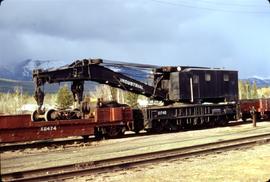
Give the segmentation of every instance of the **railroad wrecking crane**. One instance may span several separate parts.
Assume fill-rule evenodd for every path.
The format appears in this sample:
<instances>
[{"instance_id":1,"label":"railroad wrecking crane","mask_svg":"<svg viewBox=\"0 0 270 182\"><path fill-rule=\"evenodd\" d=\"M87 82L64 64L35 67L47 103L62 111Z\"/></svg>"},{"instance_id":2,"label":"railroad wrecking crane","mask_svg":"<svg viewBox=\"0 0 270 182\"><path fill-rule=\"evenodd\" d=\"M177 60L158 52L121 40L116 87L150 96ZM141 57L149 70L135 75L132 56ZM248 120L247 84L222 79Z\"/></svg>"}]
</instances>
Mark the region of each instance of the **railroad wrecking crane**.
<instances>
[{"instance_id":1,"label":"railroad wrecking crane","mask_svg":"<svg viewBox=\"0 0 270 182\"><path fill-rule=\"evenodd\" d=\"M148 107L138 110L134 117L134 121L137 129L152 129L159 131L165 128L173 129L189 125L193 125L217 122L220 119L226 122L236 116L238 96L238 75L237 71L226 70L222 69L213 69L205 67L173 66L153 67L153 84L149 85L104 66L102 59L85 59L78 60L69 65L55 69L50 69L46 70L40 69L33 70L33 78L35 86L35 99L38 105L38 109L32 114L32 121L38 121L41 119L50 120L79 118L85 113L89 113L89 106L83 102L84 81L92 81L118 88L164 102L164 106ZM78 102L80 106L80 110L70 111L59 111L51 110L45 111L42 107L44 99L44 93L41 87L46 83L57 83L71 81L71 90L74 97L74 101ZM62 115L67 117L57 117Z\"/></svg>"}]
</instances>

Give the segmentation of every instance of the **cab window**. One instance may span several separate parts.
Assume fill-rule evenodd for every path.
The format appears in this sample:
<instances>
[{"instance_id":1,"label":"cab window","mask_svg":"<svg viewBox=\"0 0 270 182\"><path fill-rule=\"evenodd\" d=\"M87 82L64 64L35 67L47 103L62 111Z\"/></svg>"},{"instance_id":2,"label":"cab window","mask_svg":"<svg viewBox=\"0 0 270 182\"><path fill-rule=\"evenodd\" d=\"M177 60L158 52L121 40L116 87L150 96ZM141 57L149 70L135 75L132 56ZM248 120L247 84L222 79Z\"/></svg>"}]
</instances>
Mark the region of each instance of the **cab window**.
<instances>
[{"instance_id":1,"label":"cab window","mask_svg":"<svg viewBox=\"0 0 270 182\"><path fill-rule=\"evenodd\" d=\"M211 81L211 74L207 73L205 75L205 81L207 81L207 82Z\"/></svg>"}]
</instances>

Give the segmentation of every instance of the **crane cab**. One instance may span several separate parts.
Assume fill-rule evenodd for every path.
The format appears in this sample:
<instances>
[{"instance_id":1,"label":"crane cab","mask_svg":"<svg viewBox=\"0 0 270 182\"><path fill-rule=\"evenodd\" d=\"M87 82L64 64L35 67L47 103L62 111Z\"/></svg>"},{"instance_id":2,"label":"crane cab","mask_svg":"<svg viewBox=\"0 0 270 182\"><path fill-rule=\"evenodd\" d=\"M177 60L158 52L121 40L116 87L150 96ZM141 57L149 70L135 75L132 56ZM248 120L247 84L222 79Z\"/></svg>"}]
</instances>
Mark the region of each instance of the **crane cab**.
<instances>
[{"instance_id":1,"label":"crane cab","mask_svg":"<svg viewBox=\"0 0 270 182\"><path fill-rule=\"evenodd\" d=\"M163 73L166 75L160 84L161 88L167 90L168 94L168 99L176 102L195 103L211 102L212 103L227 102L234 101L238 99L238 72L229 70L217 69L206 68L194 67L184 67L184 69L171 69L172 71Z\"/></svg>"}]
</instances>

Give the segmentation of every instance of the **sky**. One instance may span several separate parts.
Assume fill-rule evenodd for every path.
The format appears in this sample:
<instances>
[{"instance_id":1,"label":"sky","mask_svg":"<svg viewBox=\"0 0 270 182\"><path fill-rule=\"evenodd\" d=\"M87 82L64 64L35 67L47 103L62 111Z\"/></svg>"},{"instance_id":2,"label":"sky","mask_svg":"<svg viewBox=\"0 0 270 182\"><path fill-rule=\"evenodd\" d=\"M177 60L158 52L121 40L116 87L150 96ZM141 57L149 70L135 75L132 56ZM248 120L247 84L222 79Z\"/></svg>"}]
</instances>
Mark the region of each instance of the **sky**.
<instances>
[{"instance_id":1,"label":"sky","mask_svg":"<svg viewBox=\"0 0 270 182\"><path fill-rule=\"evenodd\" d=\"M270 78L270 3L266 0L148 0L4 0L0 7L0 66L8 66L27 59L52 60L70 63L75 60L86 58L101 58L109 60L158 65L163 66L167 65L174 66L180 65L193 66L204 66L230 69L239 71L239 78L245 78L255 76Z\"/></svg>"}]
</instances>

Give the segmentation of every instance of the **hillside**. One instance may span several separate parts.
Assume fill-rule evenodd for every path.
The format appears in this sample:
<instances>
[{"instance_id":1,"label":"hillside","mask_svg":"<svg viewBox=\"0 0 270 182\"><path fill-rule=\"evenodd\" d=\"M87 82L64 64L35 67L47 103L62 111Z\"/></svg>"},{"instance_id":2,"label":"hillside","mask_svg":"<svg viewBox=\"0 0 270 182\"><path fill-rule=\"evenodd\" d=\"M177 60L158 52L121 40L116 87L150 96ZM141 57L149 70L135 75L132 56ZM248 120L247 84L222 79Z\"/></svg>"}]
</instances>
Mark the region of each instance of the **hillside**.
<instances>
[{"instance_id":1,"label":"hillside","mask_svg":"<svg viewBox=\"0 0 270 182\"><path fill-rule=\"evenodd\" d=\"M31 93L29 94L33 93L34 88L33 83L32 81L20 81L8 79L0 78L0 92L14 92L15 88L17 87L23 91L25 93Z\"/></svg>"},{"instance_id":2,"label":"hillside","mask_svg":"<svg viewBox=\"0 0 270 182\"><path fill-rule=\"evenodd\" d=\"M33 93L34 89L34 86L32 82L32 69L42 69L57 68L71 63L66 62L50 60L38 60L26 59L28 60L21 61L9 67L0 67L0 92L10 92L14 91L14 87L19 87L25 92L29 93ZM146 81L149 76L149 69L145 69L144 67L136 67L138 65L134 64L135 67L130 66L122 66L126 64L106 60L106 64L104 66L115 71L116 72L121 73L128 76L141 81ZM254 76L254 77L247 78L241 79L243 81L256 82L258 88L266 87L270 86L270 78L263 78ZM45 85L45 92L56 92L59 87L58 83L53 85ZM93 82L86 82L85 86L85 90L88 91L93 90L97 84ZM150 66L146 67L149 68ZM133 64L128 64L131 65ZM65 83L60 83L63 84Z\"/></svg>"},{"instance_id":3,"label":"hillside","mask_svg":"<svg viewBox=\"0 0 270 182\"><path fill-rule=\"evenodd\" d=\"M260 88L266 87L270 87L270 79L268 78L264 78L253 76L255 77L253 77L246 79L240 79L243 81L250 81L248 82L252 83L256 82L257 87Z\"/></svg>"},{"instance_id":4,"label":"hillside","mask_svg":"<svg viewBox=\"0 0 270 182\"><path fill-rule=\"evenodd\" d=\"M0 78L0 92L4 92L5 93L10 92L14 92L16 87L17 88L22 89L23 93L27 93L32 94L34 93L34 85L32 81L27 81L15 80ZM70 87L70 83L61 83L60 85L58 84L49 84L51 85L45 84L44 89L46 93L54 93L58 91L59 87L65 84L67 84L69 88ZM85 82L85 91L90 91L95 89L96 83L90 82Z\"/></svg>"},{"instance_id":5,"label":"hillside","mask_svg":"<svg viewBox=\"0 0 270 182\"><path fill-rule=\"evenodd\" d=\"M34 60L28 59L14 64L8 68L4 66L0 67L0 92L13 92L15 87L18 87L24 91L22 92L31 93L31 95L34 91L34 86L32 80L32 69L44 69L57 68L66 65L70 63L60 61L46 60ZM122 67L121 64L106 64L105 68L106 67L110 68L116 72L122 73L133 78L144 81L147 76L145 69L137 69L129 67ZM50 84L52 85L45 84L45 91L50 93L55 92L59 89L59 84ZM97 83L93 82L85 82L85 91L90 91L95 89ZM65 84L65 83L61 83L61 85ZM71 83L67 83L69 85Z\"/></svg>"},{"instance_id":6,"label":"hillside","mask_svg":"<svg viewBox=\"0 0 270 182\"><path fill-rule=\"evenodd\" d=\"M13 65L8 67L2 66L0 68L0 78L15 80L31 81L32 79L32 71L35 69L44 69L59 68L63 66L66 66L72 62L68 62L49 60L36 60L28 59L13 64ZM137 64L128 64L132 66L123 66L124 63L115 62L106 60L106 64L102 64L104 66L115 71L116 72L125 74L138 80L145 80L147 76L149 71L151 71L150 69L142 68L136 68ZM151 65L144 65L149 67Z\"/></svg>"}]
</instances>

